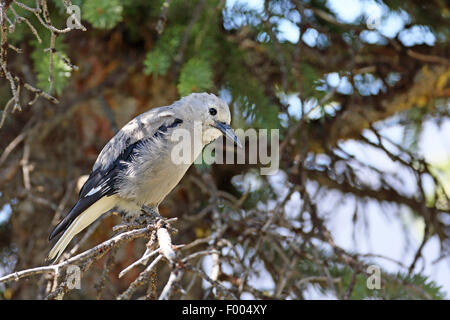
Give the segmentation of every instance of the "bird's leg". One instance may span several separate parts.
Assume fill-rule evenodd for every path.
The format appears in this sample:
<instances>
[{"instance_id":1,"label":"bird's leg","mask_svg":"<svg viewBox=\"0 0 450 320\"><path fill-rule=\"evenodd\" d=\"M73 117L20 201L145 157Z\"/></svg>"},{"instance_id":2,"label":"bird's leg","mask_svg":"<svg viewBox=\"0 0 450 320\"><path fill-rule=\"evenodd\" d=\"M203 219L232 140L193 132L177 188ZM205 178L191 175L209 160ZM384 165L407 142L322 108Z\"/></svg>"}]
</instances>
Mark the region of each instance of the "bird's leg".
<instances>
[{"instance_id":1,"label":"bird's leg","mask_svg":"<svg viewBox=\"0 0 450 320\"><path fill-rule=\"evenodd\" d=\"M155 222L155 220L158 220L163 219L159 213L157 207L150 207L143 205L145 206L142 206L140 211L138 211L131 213L125 215L124 218L126 224L130 225L141 226L145 226Z\"/></svg>"},{"instance_id":2,"label":"bird's leg","mask_svg":"<svg viewBox=\"0 0 450 320\"><path fill-rule=\"evenodd\" d=\"M139 209L134 211L122 212L122 218L124 223L120 226L127 228L138 228L150 225L156 221L163 219L160 215L157 207L149 207L144 205L139 211Z\"/></svg>"},{"instance_id":3,"label":"bird's leg","mask_svg":"<svg viewBox=\"0 0 450 320\"><path fill-rule=\"evenodd\" d=\"M161 215L159 213L158 207L149 207L145 205L141 208L141 212L144 214L141 214L141 216L150 217L154 219L163 219Z\"/></svg>"},{"instance_id":4,"label":"bird's leg","mask_svg":"<svg viewBox=\"0 0 450 320\"><path fill-rule=\"evenodd\" d=\"M123 212L122 217L124 224L117 227L122 228L122 227L129 228L139 228L147 226L156 222L157 221L162 221L165 219L160 215L157 207L149 207L145 205L141 207L141 210L137 210L132 212Z\"/></svg>"}]
</instances>

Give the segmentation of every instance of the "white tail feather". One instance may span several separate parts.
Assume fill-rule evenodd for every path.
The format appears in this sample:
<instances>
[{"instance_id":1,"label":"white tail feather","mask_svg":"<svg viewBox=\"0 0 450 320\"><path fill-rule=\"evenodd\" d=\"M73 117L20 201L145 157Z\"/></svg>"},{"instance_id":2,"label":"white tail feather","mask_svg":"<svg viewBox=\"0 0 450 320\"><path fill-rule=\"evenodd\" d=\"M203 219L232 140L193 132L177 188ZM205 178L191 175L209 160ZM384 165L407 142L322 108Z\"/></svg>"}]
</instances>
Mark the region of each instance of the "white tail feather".
<instances>
[{"instance_id":1,"label":"white tail feather","mask_svg":"<svg viewBox=\"0 0 450 320\"><path fill-rule=\"evenodd\" d=\"M117 201L116 196L111 196L107 197L103 197L89 207L76 218L70 225L57 242L50 251L48 255L48 259L53 260L53 259L57 260L63 252L72 239L72 238L91 224L104 213L112 209L116 205Z\"/></svg>"}]
</instances>

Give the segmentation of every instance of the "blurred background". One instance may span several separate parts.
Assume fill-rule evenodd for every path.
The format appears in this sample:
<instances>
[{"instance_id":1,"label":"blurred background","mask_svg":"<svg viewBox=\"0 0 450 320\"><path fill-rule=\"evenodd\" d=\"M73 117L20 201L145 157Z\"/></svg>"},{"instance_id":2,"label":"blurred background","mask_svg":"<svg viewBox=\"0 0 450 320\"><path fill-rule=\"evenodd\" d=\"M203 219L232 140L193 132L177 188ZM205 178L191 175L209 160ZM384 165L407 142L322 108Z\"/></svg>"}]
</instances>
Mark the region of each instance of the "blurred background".
<instances>
[{"instance_id":1,"label":"blurred background","mask_svg":"<svg viewBox=\"0 0 450 320\"><path fill-rule=\"evenodd\" d=\"M350 0L194 0L127 0L21 1L1 0L0 117L0 275L42 265L50 246L47 234L76 201L80 185L105 143L131 118L151 108L169 104L192 92L213 92L230 104L233 128L280 129L280 170L274 175L260 176L259 165L194 165L159 208L164 217L177 217L175 245L209 237L210 241L195 249L215 248L220 251L219 261L208 255L197 258L195 264L210 275L214 265L217 279L240 299L448 299L450 294L450 120L450 46L450 9L446 1ZM118 273L142 255L146 243L140 238L109 253L83 273L82 290L67 292L66 299L113 299L123 292L141 271L138 267L119 280ZM38 276L22 281L0 285L0 299L42 299L47 293L50 277ZM111 237L113 226L122 220L113 212L77 238L72 253L83 251ZM219 298L218 293L197 275L186 273L181 284L186 292L176 298L207 299ZM71 19L65 8L76 4L85 30L66 28ZM369 265L381 269L381 288L368 288ZM162 265L151 278L159 291L165 283L170 269ZM148 284L144 284L131 298L148 297Z\"/></svg>"}]
</instances>

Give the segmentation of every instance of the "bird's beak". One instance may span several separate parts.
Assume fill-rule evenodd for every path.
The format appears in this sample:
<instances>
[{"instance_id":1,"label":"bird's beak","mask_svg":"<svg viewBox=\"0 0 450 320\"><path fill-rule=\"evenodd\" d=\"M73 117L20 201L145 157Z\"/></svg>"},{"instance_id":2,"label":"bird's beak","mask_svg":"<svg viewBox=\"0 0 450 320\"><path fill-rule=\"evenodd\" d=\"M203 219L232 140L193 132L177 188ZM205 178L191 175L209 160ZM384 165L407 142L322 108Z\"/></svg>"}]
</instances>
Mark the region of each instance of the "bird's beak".
<instances>
[{"instance_id":1,"label":"bird's beak","mask_svg":"<svg viewBox=\"0 0 450 320\"><path fill-rule=\"evenodd\" d=\"M224 134L226 138L227 138L234 142L238 147L242 148L242 144L240 142L238 138L231 127L227 124L222 122L216 121L214 126Z\"/></svg>"}]
</instances>

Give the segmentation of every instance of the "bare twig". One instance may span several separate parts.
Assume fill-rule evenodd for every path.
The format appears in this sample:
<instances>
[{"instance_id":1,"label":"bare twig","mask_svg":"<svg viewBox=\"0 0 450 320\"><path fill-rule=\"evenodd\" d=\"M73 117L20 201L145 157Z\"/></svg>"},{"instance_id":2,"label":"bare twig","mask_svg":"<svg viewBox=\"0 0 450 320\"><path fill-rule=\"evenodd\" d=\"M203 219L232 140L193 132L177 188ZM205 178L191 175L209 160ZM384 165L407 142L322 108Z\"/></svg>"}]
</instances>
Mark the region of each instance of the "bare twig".
<instances>
[{"instance_id":1,"label":"bare twig","mask_svg":"<svg viewBox=\"0 0 450 320\"><path fill-rule=\"evenodd\" d=\"M21 111L22 107L20 101L20 89L22 87L35 94L33 99L26 103L30 106L34 104L40 96L54 103L58 103L57 99L51 95L54 84L53 67L54 69L54 54L56 54L62 61L75 70L78 68L70 62L70 61L59 53L55 47L55 42L57 34L63 34L73 30L70 27L59 29L52 25L46 0L36 1L36 7L33 8L21 2L15 0L13 1L0 1L0 46L0 77L5 77L9 83L11 91L12 97L4 107L0 120L0 128L3 126L5 119L11 108L13 112L17 110ZM7 59L7 50L11 49L20 54L22 50L8 43L8 31L7 22L10 23L9 31L14 33L16 24L25 23L39 43L42 43L42 39L36 29L27 18L20 16L11 4L32 13L38 20L40 24L50 32L50 47L45 50L49 52L49 88L47 93L22 80L9 69ZM10 21L6 13L8 10L12 12L14 20ZM64 1L66 8L71 5L71 1ZM78 22L80 29L87 30Z\"/></svg>"}]
</instances>

